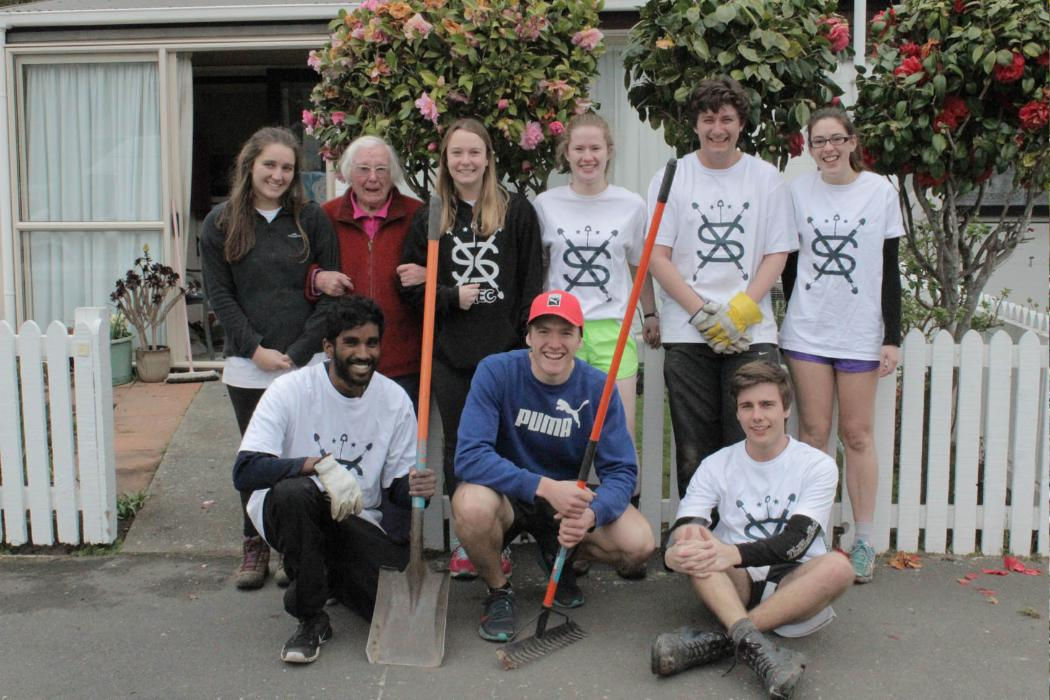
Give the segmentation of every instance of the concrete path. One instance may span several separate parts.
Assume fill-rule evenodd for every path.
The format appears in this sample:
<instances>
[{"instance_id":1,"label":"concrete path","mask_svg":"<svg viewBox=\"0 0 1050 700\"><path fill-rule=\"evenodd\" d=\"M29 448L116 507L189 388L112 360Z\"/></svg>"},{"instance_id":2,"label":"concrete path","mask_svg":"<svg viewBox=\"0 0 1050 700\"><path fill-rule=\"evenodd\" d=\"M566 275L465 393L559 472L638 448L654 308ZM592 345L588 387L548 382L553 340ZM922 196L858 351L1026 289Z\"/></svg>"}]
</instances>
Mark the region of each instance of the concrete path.
<instances>
[{"instance_id":1,"label":"concrete path","mask_svg":"<svg viewBox=\"0 0 1050 700\"><path fill-rule=\"evenodd\" d=\"M628 584L601 566L581 582L589 602L571 615L590 634L586 639L519 670L506 673L497 666L493 646L475 634L484 589L480 583L452 582L445 665L437 670L371 666L363 655L368 625L341 606L330 609L336 634L315 664L302 668L282 664L277 653L296 625L282 610L281 593L270 581L260 592L238 592L229 582L240 548L240 515L229 474L238 439L229 402L221 383L202 385L168 449L150 488L150 498L137 518L119 555L100 557L0 557L0 698L199 698L203 697L506 698L625 698L762 697L755 675L743 665L723 676L730 663L657 680L649 671L649 645L658 633L686 624L711 625L680 576L666 574L654 559L647 580ZM1001 567L1000 559L944 560L925 556L922 570L896 571L880 563L874 583L852 588L836 605L838 620L812 638L785 642L810 658L797 698L944 698L967 697L1045 698L1047 693L1046 576L981 576L966 586L957 583L966 573ZM543 581L529 546L514 550L519 623L538 613ZM975 589L994 588L996 605ZM1033 562L1045 573L1046 560Z\"/></svg>"}]
</instances>

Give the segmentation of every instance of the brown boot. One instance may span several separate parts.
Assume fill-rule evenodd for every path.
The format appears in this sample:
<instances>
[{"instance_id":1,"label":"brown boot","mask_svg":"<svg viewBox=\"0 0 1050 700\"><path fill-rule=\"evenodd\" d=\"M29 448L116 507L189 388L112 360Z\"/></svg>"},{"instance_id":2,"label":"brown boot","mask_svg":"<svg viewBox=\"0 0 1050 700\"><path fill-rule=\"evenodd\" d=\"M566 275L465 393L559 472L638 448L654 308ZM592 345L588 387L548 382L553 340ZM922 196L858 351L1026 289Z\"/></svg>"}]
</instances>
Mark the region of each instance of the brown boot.
<instances>
[{"instance_id":1,"label":"brown boot","mask_svg":"<svg viewBox=\"0 0 1050 700\"><path fill-rule=\"evenodd\" d=\"M660 676L669 676L694 667L733 656L734 644L724 632L707 631L689 627L684 627L674 632L660 634L651 647L651 672Z\"/></svg>"},{"instance_id":2,"label":"brown boot","mask_svg":"<svg viewBox=\"0 0 1050 700\"><path fill-rule=\"evenodd\" d=\"M238 589L247 590L262 588L268 572L270 550L268 545L260 536L244 537L243 548L243 557L241 565L235 575L235 584Z\"/></svg>"}]
</instances>

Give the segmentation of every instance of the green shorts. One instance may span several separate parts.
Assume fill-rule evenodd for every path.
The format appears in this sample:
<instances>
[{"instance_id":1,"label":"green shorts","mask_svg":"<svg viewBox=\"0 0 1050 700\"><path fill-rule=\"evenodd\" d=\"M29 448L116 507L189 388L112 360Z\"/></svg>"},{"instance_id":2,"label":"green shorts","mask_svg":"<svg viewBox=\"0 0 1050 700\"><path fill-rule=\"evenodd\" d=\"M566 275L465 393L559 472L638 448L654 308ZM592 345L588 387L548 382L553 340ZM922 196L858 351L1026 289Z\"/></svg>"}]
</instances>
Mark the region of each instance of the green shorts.
<instances>
[{"instance_id":1,"label":"green shorts","mask_svg":"<svg viewBox=\"0 0 1050 700\"><path fill-rule=\"evenodd\" d=\"M611 364L620 330L621 321L612 319L603 319L584 322L583 343L576 356L589 364L607 373ZM617 373L617 380L636 376L638 371L638 357L635 339L629 334Z\"/></svg>"}]
</instances>

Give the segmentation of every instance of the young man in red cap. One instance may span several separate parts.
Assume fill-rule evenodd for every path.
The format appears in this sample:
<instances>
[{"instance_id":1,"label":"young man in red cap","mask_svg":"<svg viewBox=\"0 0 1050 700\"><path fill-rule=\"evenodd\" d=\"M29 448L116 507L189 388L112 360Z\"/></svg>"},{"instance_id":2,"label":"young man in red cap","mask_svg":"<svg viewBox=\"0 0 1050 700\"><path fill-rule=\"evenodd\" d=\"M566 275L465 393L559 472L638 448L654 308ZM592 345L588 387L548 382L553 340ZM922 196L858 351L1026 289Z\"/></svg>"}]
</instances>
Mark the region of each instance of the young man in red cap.
<instances>
[{"instance_id":1,"label":"young man in red cap","mask_svg":"<svg viewBox=\"0 0 1050 700\"><path fill-rule=\"evenodd\" d=\"M574 357L582 342L583 316L578 299L566 292L555 290L538 295L531 305L526 337L527 349L492 355L478 365L461 419L455 461L456 476L461 480L452 501L456 532L489 589L478 633L486 640L505 642L515 636L514 593L500 566L500 551L524 530L537 539L544 564L549 570L559 545L573 548L583 559L606 562L616 566L637 567L648 559L656 546L647 520L629 503L637 478L637 459L618 394L613 393L593 463L602 484L595 490L577 488L576 481L607 375ZM554 604L560 607L577 607L585 601L569 565L564 566Z\"/></svg>"}]
</instances>

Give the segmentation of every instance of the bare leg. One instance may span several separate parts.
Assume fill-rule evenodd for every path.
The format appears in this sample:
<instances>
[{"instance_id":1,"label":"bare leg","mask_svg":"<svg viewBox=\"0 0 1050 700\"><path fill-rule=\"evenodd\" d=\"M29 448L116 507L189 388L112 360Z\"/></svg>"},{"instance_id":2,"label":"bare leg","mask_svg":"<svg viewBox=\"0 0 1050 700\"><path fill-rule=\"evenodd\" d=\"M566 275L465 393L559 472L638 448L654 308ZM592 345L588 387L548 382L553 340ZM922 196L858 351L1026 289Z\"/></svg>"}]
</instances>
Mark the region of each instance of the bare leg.
<instances>
[{"instance_id":1,"label":"bare leg","mask_svg":"<svg viewBox=\"0 0 1050 700\"><path fill-rule=\"evenodd\" d=\"M503 496L490 488L474 484L461 483L452 498L452 505L456 533L483 581L491 588L499 588L507 582L507 577L503 574L500 563L500 555L503 543L503 536L513 522L513 511L508 500Z\"/></svg>"},{"instance_id":2,"label":"bare leg","mask_svg":"<svg viewBox=\"0 0 1050 700\"><path fill-rule=\"evenodd\" d=\"M832 416L835 375L832 366L786 357L797 399L800 440L822 451L826 448L830 434Z\"/></svg>"},{"instance_id":3,"label":"bare leg","mask_svg":"<svg viewBox=\"0 0 1050 700\"><path fill-rule=\"evenodd\" d=\"M586 535L579 545L579 556L586 560L593 560L630 568L641 566L649 559L655 548L655 542L649 523L635 507L629 505L627 509L616 521L607 524Z\"/></svg>"},{"instance_id":4,"label":"bare leg","mask_svg":"<svg viewBox=\"0 0 1050 700\"><path fill-rule=\"evenodd\" d=\"M751 610L749 616L757 629L764 632L789 623L806 620L821 611L853 583L854 573L849 559L837 552L832 552L807 561L782 579L774 594Z\"/></svg>"},{"instance_id":5,"label":"bare leg","mask_svg":"<svg viewBox=\"0 0 1050 700\"><path fill-rule=\"evenodd\" d=\"M636 388L637 374L630 377L616 380L616 386L618 390L625 413L627 430L633 442L635 438Z\"/></svg>"},{"instance_id":6,"label":"bare leg","mask_svg":"<svg viewBox=\"0 0 1050 700\"><path fill-rule=\"evenodd\" d=\"M846 457L846 484L852 506L854 521L869 523L873 521L878 481L878 462L873 440L873 429L876 391L878 379L877 371L857 373L837 372L840 426Z\"/></svg>"},{"instance_id":7,"label":"bare leg","mask_svg":"<svg viewBox=\"0 0 1050 700\"><path fill-rule=\"evenodd\" d=\"M745 606L750 594L750 578L745 570L733 568L723 572L713 573L705 577L690 576L690 581L695 591L705 606L717 616L727 630L740 620L749 616Z\"/></svg>"}]
</instances>

